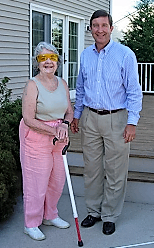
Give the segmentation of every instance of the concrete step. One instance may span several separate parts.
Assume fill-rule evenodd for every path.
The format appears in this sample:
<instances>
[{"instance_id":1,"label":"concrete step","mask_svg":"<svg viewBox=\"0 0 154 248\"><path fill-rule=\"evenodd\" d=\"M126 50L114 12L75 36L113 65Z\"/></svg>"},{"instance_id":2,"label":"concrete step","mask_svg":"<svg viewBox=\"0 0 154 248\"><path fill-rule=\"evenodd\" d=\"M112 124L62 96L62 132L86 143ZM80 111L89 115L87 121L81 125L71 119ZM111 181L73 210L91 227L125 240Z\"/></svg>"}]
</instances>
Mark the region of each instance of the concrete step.
<instances>
[{"instance_id":1,"label":"concrete step","mask_svg":"<svg viewBox=\"0 0 154 248\"><path fill-rule=\"evenodd\" d=\"M144 182L145 183L138 181L139 182L133 181L128 181L127 183L127 187L125 199L125 202L137 203L148 204L153 204L154 206L154 183L150 183ZM79 176L71 175L71 180L74 194L76 195L74 196L84 197L84 180L83 176ZM68 192L68 188L67 183L66 181L63 193L65 194Z\"/></svg>"},{"instance_id":2,"label":"concrete step","mask_svg":"<svg viewBox=\"0 0 154 248\"><path fill-rule=\"evenodd\" d=\"M154 183L154 168L153 164L154 160L153 159L145 158L134 157L130 157L129 171L128 176L128 181ZM67 157L69 168L71 174L74 175L82 176L84 172L84 165L83 158L83 154L81 153L68 152Z\"/></svg>"},{"instance_id":3,"label":"concrete step","mask_svg":"<svg viewBox=\"0 0 154 248\"><path fill-rule=\"evenodd\" d=\"M154 183L154 173L138 172L133 171L129 171L128 174L128 179L126 180L130 181L139 182ZM83 176L84 171L84 167L73 166L69 166L69 170L71 175L78 176Z\"/></svg>"},{"instance_id":4,"label":"concrete step","mask_svg":"<svg viewBox=\"0 0 154 248\"><path fill-rule=\"evenodd\" d=\"M133 158L131 156L130 160L130 164L128 176L127 189L125 199L126 202L140 203L147 204L154 204L154 174L152 166L154 160L149 159ZM84 180L83 176L84 170L83 153L76 153L68 152L67 154L67 158L70 172L72 180L73 187L76 193L77 190L74 184L74 180L80 180L80 186L82 189L80 193L84 195Z\"/></svg>"}]
</instances>

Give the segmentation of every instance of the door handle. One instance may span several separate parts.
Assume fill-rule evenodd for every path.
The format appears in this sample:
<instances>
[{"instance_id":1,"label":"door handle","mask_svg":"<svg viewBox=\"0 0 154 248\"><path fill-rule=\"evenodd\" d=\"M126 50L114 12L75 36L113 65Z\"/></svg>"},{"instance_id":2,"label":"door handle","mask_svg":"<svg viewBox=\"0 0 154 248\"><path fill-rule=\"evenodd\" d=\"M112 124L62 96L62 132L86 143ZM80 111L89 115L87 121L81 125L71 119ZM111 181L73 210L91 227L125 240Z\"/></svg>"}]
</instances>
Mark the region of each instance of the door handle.
<instances>
[{"instance_id":1,"label":"door handle","mask_svg":"<svg viewBox=\"0 0 154 248\"><path fill-rule=\"evenodd\" d=\"M64 53L64 64L67 62L65 52Z\"/></svg>"}]
</instances>

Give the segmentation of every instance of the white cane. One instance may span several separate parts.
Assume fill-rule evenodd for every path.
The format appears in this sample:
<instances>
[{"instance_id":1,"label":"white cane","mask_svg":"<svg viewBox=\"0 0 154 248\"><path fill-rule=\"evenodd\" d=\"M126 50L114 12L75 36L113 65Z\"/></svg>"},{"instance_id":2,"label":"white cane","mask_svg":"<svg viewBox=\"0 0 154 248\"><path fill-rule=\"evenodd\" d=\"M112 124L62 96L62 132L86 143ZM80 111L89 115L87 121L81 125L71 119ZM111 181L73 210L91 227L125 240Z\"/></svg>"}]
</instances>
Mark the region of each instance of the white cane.
<instances>
[{"instance_id":1,"label":"white cane","mask_svg":"<svg viewBox=\"0 0 154 248\"><path fill-rule=\"evenodd\" d=\"M70 140L67 145L63 148L62 153L62 155L64 163L65 170L67 181L69 191L71 202L73 213L73 214L75 221L76 227L78 238L78 246L81 247L83 246L83 242L81 238L79 227L78 217L75 201L73 191L70 175L68 167L68 164L66 154L68 148L70 144ZM58 139L55 137L53 140L53 144L55 145L55 143Z\"/></svg>"}]
</instances>

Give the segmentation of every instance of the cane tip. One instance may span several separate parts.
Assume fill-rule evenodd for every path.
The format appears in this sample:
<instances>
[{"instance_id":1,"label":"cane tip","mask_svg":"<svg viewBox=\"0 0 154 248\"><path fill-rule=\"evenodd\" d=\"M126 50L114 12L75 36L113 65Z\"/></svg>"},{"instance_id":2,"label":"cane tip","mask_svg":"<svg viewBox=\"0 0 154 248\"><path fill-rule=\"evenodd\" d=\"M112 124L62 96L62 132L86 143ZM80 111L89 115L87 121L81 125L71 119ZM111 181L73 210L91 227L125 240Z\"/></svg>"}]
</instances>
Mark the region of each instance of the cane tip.
<instances>
[{"instance_id":1,"label":"cane tip","mask_svg":"<svg viewBox=\"0 0 154 248\"><path fill-rule=\"evenodd\" d=\"M83 241L81 240L82 241L78 241L78 246L81 247L83 246Z\"/></svg>"}]
</instances>

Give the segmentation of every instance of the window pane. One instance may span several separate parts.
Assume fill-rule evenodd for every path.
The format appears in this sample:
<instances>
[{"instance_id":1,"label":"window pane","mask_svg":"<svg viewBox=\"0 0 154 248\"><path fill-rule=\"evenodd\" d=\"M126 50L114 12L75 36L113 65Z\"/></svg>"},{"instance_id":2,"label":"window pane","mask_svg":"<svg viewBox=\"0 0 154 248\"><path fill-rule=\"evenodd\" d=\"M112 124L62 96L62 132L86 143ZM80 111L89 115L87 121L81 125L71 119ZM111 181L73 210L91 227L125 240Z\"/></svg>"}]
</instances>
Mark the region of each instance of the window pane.
<instances>
[{"instance_id":1,"label":"window pane","mask_svg":"<svg viewBox=\"0 0 154 248\"><path fill-rule=\"evenodd\" d=\"M69 88L71 89L75 89L76 87L76 82L78 71L78 23L73 22L69 22L69 71L68 80Z\"/></svg>"},{"instance_id":2,"label":"window pane","mask_svg":"<svg viewBox=\"0 0 154 248\"><path fill-rule=\"evenodd\" d=\"M51 20L50 15L34 11L32 13L32 35L33 41L32 39L33 52L34 54L34 49L37 44L41 41L45 41L50 43L51 41L51 31L50 33L51 27Z\"/></svg>"},{"instance_id":3,"label":"window pane","mask_svg":"<svg viewBox=\"0 0 154 248\"><path fill-rule=\"evenodd\" d=\"M74 90L76 86L76 82L78 71L78 64L75 62L71 62L73 63L69 63L69 75L68 79L69 87L72 91L73 88Z\"/></svg>"},{"instance_id":4,"label":"window pane","mask_svg":"<svg viewBox=\"0 0 154 248\"><path fill-rule=\"evenodd\" d=\"M78 52L78 51L74 49L75 50L71 49L69 51L69 62L77 62Z\"/></svg>"},{"instance_id":5,"label":"window pane","mask_svg":"<svg viewBox=\"0 0 154 248\"><path fill-rule=\"evenodd\" d=\"M52 43L56 48L61 56L63 55L63 20L55 17L53 17L52 20ZM62 77L62 64L58 69L57 74L58 76Z\"/></svg>"},{"instance_id":6,"label":"window pane","mask_svg":"<svg viewBox=\"0 0 154 248\"><path fill-rule=\"evenodd\" d=\"M69 37L70 48L77 48L78 46L78 37L74 35L70 36Z\"/></svg>"},{"instance_id":7,"label":"window pane","mask_svg":"<svg viewBox=\"0 0 154 248\"><path fill-rule=\"evenodd\" d=\"M34 11L32 13L32 57L34 54L34 50L38 43L42 41L45 41L49 43L51 42L51 15L42 13ZM33 71L33 76L37 73Z\"/></svg>"},{"instance_id":8,"label":"window pane","mask_svg":"<svg viewBox=\"0 0 154 248\"><path fill-rule=\"evenodd\" d=\"M33 11L32 20L32 47L33 45L32 50L33 54L31 55L34 55L34 49L36 46L40 41L44 41L44 15L41 13Z\"/></svg>"}]
</instances>

